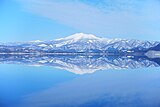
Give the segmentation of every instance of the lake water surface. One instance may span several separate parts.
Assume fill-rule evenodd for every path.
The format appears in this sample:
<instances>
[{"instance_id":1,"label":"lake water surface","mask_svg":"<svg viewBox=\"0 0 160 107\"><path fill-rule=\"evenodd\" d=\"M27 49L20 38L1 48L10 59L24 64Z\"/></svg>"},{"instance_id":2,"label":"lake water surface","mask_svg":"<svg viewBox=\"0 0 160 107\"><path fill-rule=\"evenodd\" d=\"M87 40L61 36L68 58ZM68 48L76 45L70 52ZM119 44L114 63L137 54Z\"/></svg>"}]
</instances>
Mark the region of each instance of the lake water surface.
<instances>
[{"instance_id":1,"label":"lake water surface","mask_svg":"<svg viewBox=\"0 0 160 107\"><path fill-rule=\"evenodd\" d=\"M131 69L113 70L100 70L96 72L87 74L76 74L68 71L46 66L31 66L25 65L5 64L1 64L0 67L0 107L160 107L160 72L158 67L148 68Z\"/></svg>"}]
</instances>

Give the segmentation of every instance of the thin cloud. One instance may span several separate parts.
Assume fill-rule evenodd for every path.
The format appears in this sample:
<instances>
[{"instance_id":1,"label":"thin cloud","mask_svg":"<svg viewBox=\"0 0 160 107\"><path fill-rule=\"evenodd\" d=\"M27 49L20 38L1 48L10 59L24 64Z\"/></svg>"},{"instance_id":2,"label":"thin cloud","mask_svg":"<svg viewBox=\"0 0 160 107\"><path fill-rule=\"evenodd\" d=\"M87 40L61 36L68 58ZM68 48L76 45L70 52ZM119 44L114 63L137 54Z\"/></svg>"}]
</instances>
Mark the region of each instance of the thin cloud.
<instances>
[{"instance_id":1,"label":"thin cloud","mask_svg":"<svg viewBox=\"0 0 160 107\"><path fill-rule=\"evenodd\" d=\"M115 37L129 38L144 39L144 37L148 39L153 39L154 34L155 38L160 40L159 36L160 32L158 29L160 29L160 13L159 15L160 6L157 0L149 1L151 0L143 0L140 2L137 0L130 2L128 0L124 0L127 2L120 2L120 0L115 0L107 2L109 0L103 0L103 1L102 3L92 4L88 2L82 2L78 0L74 0L62 1L55 0L54 2L49 0L27 0L29 1L20 0L27 11L28 11L41 16L46 17L54 21L65 24L72 27L77 29L82 32L87 33L92 33L98 35L105 35L110 38ZM105 4L101 5L104 2Z\"/></svg>"}]
</instances>

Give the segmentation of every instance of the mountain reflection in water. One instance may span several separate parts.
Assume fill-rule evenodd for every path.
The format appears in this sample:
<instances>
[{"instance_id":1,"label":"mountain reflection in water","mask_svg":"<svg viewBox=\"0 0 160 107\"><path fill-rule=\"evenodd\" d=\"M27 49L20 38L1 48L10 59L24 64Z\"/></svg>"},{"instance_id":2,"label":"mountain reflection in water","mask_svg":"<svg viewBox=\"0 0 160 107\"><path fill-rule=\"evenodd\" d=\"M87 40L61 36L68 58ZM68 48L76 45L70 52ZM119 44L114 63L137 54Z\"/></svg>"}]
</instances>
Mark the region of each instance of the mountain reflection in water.
<instances>
[{"instance_id":1,"label":"mountain reflection in water","mask_svg":"<svg viewBox=\"0 0 160 107\"><path fill-rule=\"evenodd\" d=\"M64 69L68 71L72 72L76 74L79 74L92 73L99 70L118 69L131 69L147 67L159 67L160 65L160 58L150 58L146 56L119 56L113 55L108 56L98 55L44 55L36 54L20 55L12 54L14 55L8 54L4 54L6 55L0 55L0 63L3 64L22 64L36 66L52 66L56 68Z\"/></svg>"}]
</instances>

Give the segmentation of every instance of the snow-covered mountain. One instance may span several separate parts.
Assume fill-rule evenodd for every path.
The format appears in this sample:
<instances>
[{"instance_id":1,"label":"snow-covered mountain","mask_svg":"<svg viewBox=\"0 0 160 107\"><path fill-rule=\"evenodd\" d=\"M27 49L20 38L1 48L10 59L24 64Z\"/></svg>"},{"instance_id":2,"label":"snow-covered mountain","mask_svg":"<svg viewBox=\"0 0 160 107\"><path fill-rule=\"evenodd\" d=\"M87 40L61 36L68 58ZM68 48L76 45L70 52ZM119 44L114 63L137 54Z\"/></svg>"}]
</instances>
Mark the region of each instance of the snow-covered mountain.
<instances>
[{"instance_id":1,"label":"snow-covered mountain","mask_svg":"<svg viewBox=\"0 0 160 107\"><path fill-rule=\"evenodd\" d=\"M36 66L51 66L57 68L66 70L72 72L76 74L82 74L91 73L95 72L99 70L120 69L131 69L147 67L159 67L160 65L160 59L157 58L153 59L145 57L136 57L114 56L81 56L77 55L73 56L66 56L60 55L62 56L56 55L0 55L0 64L22 64Z\"/></svg>"},{"instance_id":2,"label":"snow-covered mountain","mask_svg":"<svg viewBox=\"0 0 160 107\"><path fill-rule=\"evenodd\" d=\"M141 41L137 40L119 39L114 39L100 38L90 34L77 33L77 34L72 35L65 38L62 38L49 41L37 41L39 40L26 42L10 43L4 43L0 44L0 63L13 64L22 64L36 66L52 66L58 68L67 70L74 73L79 74L92 73L98 70L109 69L126 69L130 68L153 67L159 67L160 65L160 42Z\"/></svg>"},{"instance_id":3,"label":"snow-covered mountain","mask_svg":"<svg viewBox=\"0 0 160 107\"><path fill-rule=\"evenodd\" d=\"M27 42L11 43L6 43L0 44L0 53L104 53L109 52L113 53L118 52L134 52L141 51L145 52L149 50L151 48L153 49L154 47L159 46L160 42L156 42L142 41L136 40L118 39L114 39L100 38L90 34L77 33L77 34L72 35L67 37L49 41L31 41Z\"/></svg>"}]
</instances>

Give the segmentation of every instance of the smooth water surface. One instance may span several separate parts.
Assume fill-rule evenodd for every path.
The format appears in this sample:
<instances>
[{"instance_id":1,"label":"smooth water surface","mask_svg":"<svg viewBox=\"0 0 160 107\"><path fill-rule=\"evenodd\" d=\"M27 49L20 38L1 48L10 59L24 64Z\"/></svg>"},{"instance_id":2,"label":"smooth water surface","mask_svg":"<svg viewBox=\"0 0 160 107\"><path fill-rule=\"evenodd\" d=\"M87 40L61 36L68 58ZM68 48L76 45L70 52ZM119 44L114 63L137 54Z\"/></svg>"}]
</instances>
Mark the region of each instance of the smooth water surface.
<instances>
[{"instance_id":1,"label":"smooth water surface","mask_svg":"<svg viewBox=\"0 0 160 107\"><path fill-rule=\"evenodd\" d=\"M11 64L1 64L0 67L0 107L160 107L160 95L159 97L160 89L160 72L158 67L152 68L146 68L118 70L100 70L96 72L87 74L75 74L71 72L64 70L58 69L53 67L41 66L16 65Z\"/></svg>"}]
</instances>

